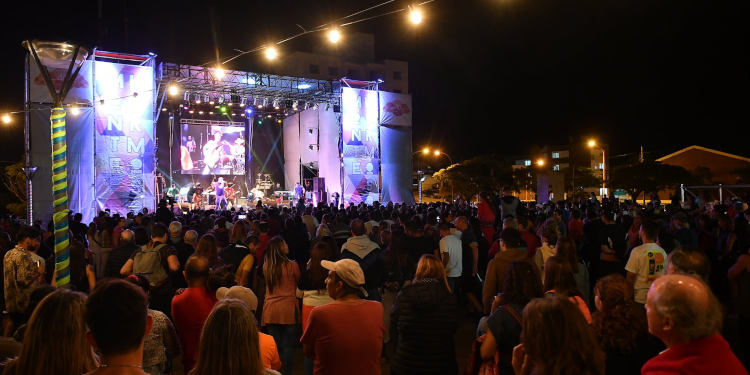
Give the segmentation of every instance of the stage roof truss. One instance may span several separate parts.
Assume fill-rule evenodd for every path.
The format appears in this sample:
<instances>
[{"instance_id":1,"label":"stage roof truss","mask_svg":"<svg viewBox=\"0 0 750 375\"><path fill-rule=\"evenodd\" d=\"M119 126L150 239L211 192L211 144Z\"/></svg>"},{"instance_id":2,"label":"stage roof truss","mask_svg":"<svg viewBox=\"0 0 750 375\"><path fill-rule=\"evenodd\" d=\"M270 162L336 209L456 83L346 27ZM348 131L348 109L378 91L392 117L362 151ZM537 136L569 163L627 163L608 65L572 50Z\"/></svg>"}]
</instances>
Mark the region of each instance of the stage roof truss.
<instances>
[{"instance_id":1,"label":"stage roof truss","mask_svg":"<svg viewBox=\"0 0 750 375\"><path fill-rule=\"evenodd\" d=\"M329 103L333 105L340 105L340 83L335 81L328 81L305 78L229 70L224 71L224 75L220 80L216 75L216 69L206 67L165 63L161 63L156 76L163 91L171 83L177 83L183 92L225 95L234 95L248 97L259 97L284 100L296 100L317 103Z\"/></svg>"}]
</instances>

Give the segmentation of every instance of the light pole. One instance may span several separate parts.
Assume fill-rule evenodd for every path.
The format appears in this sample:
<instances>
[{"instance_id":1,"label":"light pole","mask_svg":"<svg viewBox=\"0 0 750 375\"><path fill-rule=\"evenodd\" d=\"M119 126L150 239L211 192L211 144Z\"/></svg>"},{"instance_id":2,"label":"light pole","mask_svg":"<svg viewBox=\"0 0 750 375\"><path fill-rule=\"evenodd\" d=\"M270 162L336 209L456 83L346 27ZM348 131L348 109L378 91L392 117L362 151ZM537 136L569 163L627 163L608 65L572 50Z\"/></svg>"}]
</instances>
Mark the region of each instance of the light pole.
<instances>
[{"instance_id":1,"label":"light pole","mask_svg":"<svg viewBox=\"0 0 750 375\"><path fill-rule=\"evenodd\" d=\"M602 153L602 185L601 196L603 197L606 193L606 156L605 151L603 147L599 146L595 140L592 139L588 141L588 147L591 148L598 148Z\"/></svg>"},{"instance_id":2,"label":"light pole","mask_svg":"<svg viewBox=\"0 0 750 375\"><path fill-rule=\"evenodd\" d=\"M417 172L418 176L418 191L419 203L422 203L423 194L422 191L422 186L424 179L423 175L424 175L423 169L419 168L418 168ZM412 155L413 156L417 154L421 153L425 155L429 154L429 148L425 148L422 150L413 152Z\"/></svg>"},{"instance_id":3,"label":"light pole","mask_svg":"<svg viewBox=\"0 0 750 375\"><path fill-rule=\"evenodd\" d=\"M450 163L450 165L454 165L452 158L447 153L443 152L438 149L437 149L433 151L434 156L438 157L442 155L447 157ZM450 202L453 202L454 198L455 198L454 193L454 189L452 181L451 184L451 197Z\"/></svg>"},{"instance_id":4,"label":"light pole","mask_svg":"<svg viewBox=\"0 0 750 375\"><path fill-rule=\"evenodd\" d=\"M66 113L63 107L63 102L89 53L85 48L67 43L32 40L23 42L22 46L28 50L38 67L45 82L52 100L51 116L52 170L52 193L54 205L53 217L54 229L54 245L56 277L56 285L59 289L70 283L69 236L67 181ZM60 69L66 72L58 90L50 76L49 69Z\"/></svg>"}]
</instances>

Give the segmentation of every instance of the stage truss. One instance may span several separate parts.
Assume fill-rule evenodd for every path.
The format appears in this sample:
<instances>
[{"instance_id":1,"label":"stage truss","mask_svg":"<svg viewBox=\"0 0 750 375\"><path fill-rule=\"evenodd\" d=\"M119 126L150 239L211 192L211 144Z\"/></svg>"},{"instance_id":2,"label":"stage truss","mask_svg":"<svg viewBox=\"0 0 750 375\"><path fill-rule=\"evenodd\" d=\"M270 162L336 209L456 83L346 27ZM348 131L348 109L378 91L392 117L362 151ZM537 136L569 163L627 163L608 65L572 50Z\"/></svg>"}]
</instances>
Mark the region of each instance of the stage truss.
<instances>
[{"instance_id":1,"label":"stage truss","mask_svg":"<svg viewBox=\"0 0 750 375\"><path fill-rule=\"evenodd\" d=\"M225 70L220 79L215 68L168 63L161 63L157 70L157 81L159 89L159 97L163 98L165 92L170 84L178 84L182 93L188 94L225 95L238 96L244 100L260 99L292 101L298 101L300 106L307 105L329 105L338 107L340 103L341 82L335 81L328 81L305 78L229 70Z\"/></svg>"}]
</instances>

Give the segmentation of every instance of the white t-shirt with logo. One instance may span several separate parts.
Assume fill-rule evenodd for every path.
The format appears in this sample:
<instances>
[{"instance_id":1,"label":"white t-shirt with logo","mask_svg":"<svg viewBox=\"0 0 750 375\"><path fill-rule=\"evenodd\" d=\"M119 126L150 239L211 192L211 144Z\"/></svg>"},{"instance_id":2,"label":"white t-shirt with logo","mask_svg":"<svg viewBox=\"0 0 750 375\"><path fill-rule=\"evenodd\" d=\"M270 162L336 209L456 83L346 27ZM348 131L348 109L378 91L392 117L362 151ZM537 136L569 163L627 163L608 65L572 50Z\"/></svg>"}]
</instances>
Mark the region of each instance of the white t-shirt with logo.
<instances>
[{"instance_id":1,"label":"white t-shirt with logo","mask_svg":"<svg viewBox=\"0 0 750 375\"><path fill-rule=\"evenodd\" d=\"M457 277L461 276L462 270L462 243L458 236L452 235L447 235L439 241L440 253L449 253L449 262L446 268L446 277Z\"/></svg>"},{"instance_id":2,"label":"white t-shirt with logo","mask_svg":"<svg viewBox=\"0 0 750 375\"><path fill-rule=\"evenodd\" d=\"M645 305L648 291L653 281L665 273L667 257L665 251L655 243L647 243L632 249L630 256L625 267L626 271L636 274L636 279L634 285L634 301Z\"/></svg>"}]
</instances>

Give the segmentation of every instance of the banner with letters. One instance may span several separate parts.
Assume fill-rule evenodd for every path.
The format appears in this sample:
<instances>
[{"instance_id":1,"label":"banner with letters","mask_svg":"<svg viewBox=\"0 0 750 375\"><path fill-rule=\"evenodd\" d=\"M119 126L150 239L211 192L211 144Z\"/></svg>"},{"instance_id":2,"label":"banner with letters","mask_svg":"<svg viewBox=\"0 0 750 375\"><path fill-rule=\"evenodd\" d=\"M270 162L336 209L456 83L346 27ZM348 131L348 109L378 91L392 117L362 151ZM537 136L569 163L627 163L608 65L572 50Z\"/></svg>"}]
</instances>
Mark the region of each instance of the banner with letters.
<instances>
[{"instance_id":1,"label":"banner with letters","mask_svg":"<svg viewBox=\"0 0 750 375\"><path fill-rule=\"evenodd\" d=\"M112 213L117 212L124 214L130 211L139 211L145 208L154 210L154 124L153 120L154 108L154 69L149 66L127 65L97 61L94 66L95 76L94 98L95 114L95 185L96 205L99 210L109 208Z\"/></svg>"},{"instance_id":2,"label":"banner with letters","mask_svg":"<svg viewBox=\"0 0 750 375\"><path fill-rule=\"evenodd\" d=\"M378 91L347 88L343 88L342 97L342 137L344 182L343 191L343 201L355 204L362 202L370 204L379 198L380 188L379 184L380 158L378 124Z\"/></svg>"}]
</instances>

